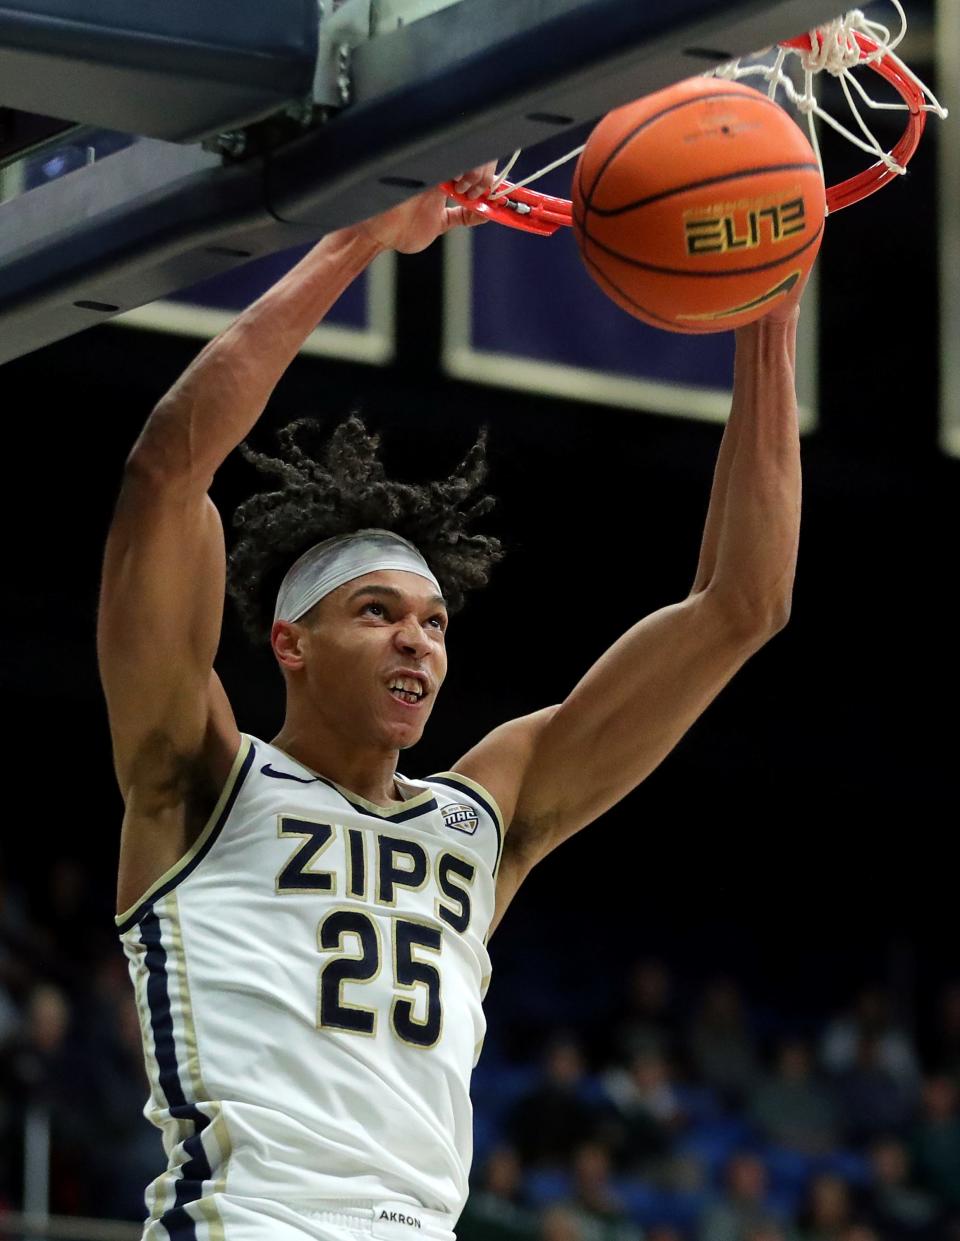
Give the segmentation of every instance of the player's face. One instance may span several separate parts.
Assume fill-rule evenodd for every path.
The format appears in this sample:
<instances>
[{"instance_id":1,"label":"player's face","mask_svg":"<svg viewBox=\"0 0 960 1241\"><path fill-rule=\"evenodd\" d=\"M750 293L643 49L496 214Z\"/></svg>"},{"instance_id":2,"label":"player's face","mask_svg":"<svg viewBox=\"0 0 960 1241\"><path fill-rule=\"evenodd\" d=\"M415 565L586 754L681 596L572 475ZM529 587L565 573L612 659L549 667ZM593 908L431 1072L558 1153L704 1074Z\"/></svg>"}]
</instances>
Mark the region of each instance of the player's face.
<instances>
[{"instance_id":1,"label":"player's face","mask_svg":"<svg viewBox=\"0 0 960 1241\"><path fill-rule=\"evenodd\" d=\"M414 573L384 570L367 574L340 587L321 602L311 620L306 656L307 687L312 702L330 723L359 744L406 748L419 740L448 667L445 644L447 613L443 600L427 580Z\"/></svg>"}]
</instances>

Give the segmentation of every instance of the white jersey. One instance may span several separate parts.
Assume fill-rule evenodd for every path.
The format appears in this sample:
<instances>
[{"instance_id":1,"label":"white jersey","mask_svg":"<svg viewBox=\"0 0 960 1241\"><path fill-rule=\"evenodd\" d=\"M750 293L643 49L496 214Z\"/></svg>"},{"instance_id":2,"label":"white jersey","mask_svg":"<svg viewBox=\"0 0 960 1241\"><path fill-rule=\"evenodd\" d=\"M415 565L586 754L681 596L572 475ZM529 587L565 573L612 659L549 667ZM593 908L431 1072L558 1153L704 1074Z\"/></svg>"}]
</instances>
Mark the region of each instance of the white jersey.
<instances>
[{"instance_id":1,"label":"white jersey","mask_svg":"<svg viewBox=\"0 0 960 1241\"><path fill-rule=\"evenodd\" d=\"M481 1004L491 973L485 941L494 909L494 888L504 829L499 811L487 791L458 773L443 773L421 782L396 779L409 799L385 810L341 788L269 744L244 734L229 778L208 824L188 854L117 921L136 992L151 1090L144 1114L161 1129L169 1167L147 1189L148 1236L200 1236L217 1236L217 1193L292 1203L399 1200L457 1217L465 1200L473 1145L469 1081L486 1029Z\"/></svg>"}]
</instances>

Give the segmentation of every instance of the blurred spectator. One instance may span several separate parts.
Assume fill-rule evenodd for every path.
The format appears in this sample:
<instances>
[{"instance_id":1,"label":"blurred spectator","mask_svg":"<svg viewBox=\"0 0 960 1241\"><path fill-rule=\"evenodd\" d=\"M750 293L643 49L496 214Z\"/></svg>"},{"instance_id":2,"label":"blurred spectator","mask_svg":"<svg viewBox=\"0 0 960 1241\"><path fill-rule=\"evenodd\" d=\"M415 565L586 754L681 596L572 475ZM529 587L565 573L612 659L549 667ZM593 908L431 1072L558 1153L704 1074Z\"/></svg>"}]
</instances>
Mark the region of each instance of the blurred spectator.
<instances>
[{"instance_id":1,"label":"blurred spectator","mask_svg":"<svg viewBox=\"0 0 960 1241\"><path fill-rule=\"evenodd\" d=\"M508 1124L508 1134L525 1164L561 1164L568 1159L577 1145L594 1134L598 1123L597 1109L585 1101L583 1094L585 1075L582 1056L578 1043L570 1037L558 1037L548 1047L545 1058L543 1080L531 1093L520 1099L511 1114Z\"/></svg>"},{"instance_id":2,"label":"blurred spectator","mask_svg":"<svg viewBox=\"0 0 960 1241\"><path fill-rule=\"evenodd\" d=\"M688 1035L688 1042L692 1066L701 1080L718 1091L728 1105L738 1105L756 1083L758 1068L755 1042L747 1021L739 988L729 979L717 979L706 989Z\"/></svg>"},{"instance_id":3,"label":"blurred spectator","mask_svg":"<svg viewBox=\"0 0 960 1241\"><path fill-rule=\"evenodd\" d=\"M807 1154L826 1153L836 1142L836 1117L831 1101L813 1076L809 1050L801 1039L787 1039L779 1047L776 1075L769 1078L755 1090L750 1101L750 1117L770 1141L792 1150Z\"/></svg>"},{"instance_id":4,"label":"blurred spectator","mask_svg":"<svg viewBox=\"0 0 960 1241\"><path fill-rule=\"evenodd\" d=\"M671 1081L669 1066L663 1055L651 1048L634 1056L628 1069L612 1069L605 1074L603 1080L604 1089L614 1109L615 1119L613 1130L618 1160L628 1168L635 1170L662 1156L668 1151L675 1132L683 1123L680 1104Z\"/></svg>"},{"instance_id":5,"label":"blurred spectator","mask_svg":"<svg viewBox=\"0 0 960 1241\"><path fill-rule=\"evenodd\" d=\"M849 1231L854 1223L849 1187L842 1179L830 1174L824 1174L815 1178L810 1187L807 1205L801 1219L801 1241L846 1241Z\"/></svg>"},{"instance_id":6,"label":"blurred spectator","mask_svg":"<svg viewBox=\"0 0 960 1241\"><path fill-rule=\"evenodd\" d=\"M686 1241L685 1236L677 1228L672 1225L666 1224L652 1226L645 1234L645 1241Z\"/></svg>"},{"instance_id":7,"label":"blurred spectator","mask_svg":"<svg viewBox=\"0 0 960 1241\"><path fill-rule=\"evenodd\" d=\"M17 996L22 996L29 983L29 975L24 966L23 946L31 939L32 933L22 899L15 890L10 890L0 866L0 1050L15 1036L19 1029L21 1017L17 1001Z\"/></svg>"},{"instance_id":8,"label":"blurred spectator","mask_svg":"<svg viewBox=\"0 0 960 1241\"><path fill-rule=\"evenodd\" d=\"M897 1082L909 1098L915 1097L919 1079L917 1057L910 1037L892 1020L890 996L878 986L862 989L857 997L852 1013L834 1020L826 1029L821 1046L821 1057L824 1068L830 1073L842 1074L856 1065L860 1042L863 1037L872 1037L878 1044L878 1062Z\"/></svg>"},{"instance_id":9,"label":"blurred spectator","mask_svg":"<svg viewBox=\"0 0 960 1241\"><path fill-rule=\"evenodd\" d=\"M934 1198L926 1192L909 1185L909 1157L905 1145L896 1138L887 1138L876 1142L871 1151L871 1163L873 1174L873 1188L871 1216L873 1222L885 1241L939 1241L941 1213Z\"/></svg>"},{"instance_id":10,"label":"blurred spectator","mask_svg":"<svg viewBox=\"0 0 960 1241\"><path fill-rule=\"evenodd\" d=\"M20 1013L15 998L15 993L20 977L16 953L12 949L4 933L4 928L7 921L7 896L0 876L0 1052L17 1033L20 1026Z\"/></svg>"},{"instance_id":11,"label":"blurred spectator","mask_svg":"<svg viewBox=\"0 0 960 1241\"><path fill-rule=\"evenodd\" d=\"M14 1126L21 1133L28 1108L39 1108L49 1116L51 1143L52 1210L66 1213L75 1213L84 1207L89 1168L90 1101L85 1089L88 1068L79 1052L73 1011L67 996L60 988L48 983L38 983L31 991L27 1001L25 1022L19 1037L10 1047L5 1059L8 1078L4 1093L8 1091L15 1111Z\"/></svg>"},{"instance_id":12,"label":"blurred spectator","mask_svg":"<svg viewBox=\"0 0 960 1241\"><path fill-rule=\"evenodd\" d=\"M33 919L23 893L5 884L0 872L0 983L17 1006L22 1021L26 1012L30 992L41 981L50 982L68 991L77 976L75 945L69 936L61 941L50 935L45 923ZM41 868L40 873L47 877L46 869ZM7 1040L14 1032L10 1029ZM44 917L47 910L44 903Z\"/></svg>"},{"instance_id":13,"label":"blurred spectator","mask_svg":"<svg viewBox=\"0 0 960 1241\"><path fill-rule=\"evenodd\" d=\"M166 1164L159 1131L143 1117L143 1108L148 1092L141 1041L140 1022L132 989L126 984L112 996L112 1023L90 1047L87 1086L93 1104L89 1123L91 1193L99 1212L111 1218L141 1222L145 1216L144 1193L146 1185L162 1171Z\"/></svg>"},{"instance_id":14,"label":"blurred spectator","mask_svg":"<svg viewBox=\"0 0 960 1241\"><path fill-rule=\"evenodd\" d=\"M600 1142L587 1142L576 1151L573 1164L573 1194L567 1206L576 1214L584 1241L642 1241L641 1231L629 1221L626 1209L611 1181L610 1151Z\"/></svg>"},{"instance_id":15,"label":"blurred spectator","mask_svg":"<svg viewBox=\"0 0 960 1241\"><path fill-rule=\"evenodd\" d=\"M935 1073L951 1077L955 1084L960 1088L960 980L944 986L938 998L938 1009L936 1023L930 1048L930 1066Z\"/></svg>"},{"instance_id":16,"label":"blurred spectator","mask_svg":"<svg viewBox=\"0 0 960 1241\"><path fill-rule=\"evenodd\" d=\"M544 1210L540 1218L540 1241L586 1241L581 1220L573 1210L566 1206L556 1204Z\"/></svg>"},{"instance_id":17,"label":"blurred spectator","mask_svg":"<svg viewBox=\"0 0 960 1241\"><path fill-rule=\"evenodd\" d=\"M743 1241L791 1241L794 1235L792 1231L788 1231L775 1223L765 1223L749 1230L744 1234Z\"/></svg>"},{"instance_id":18,"label":"blurred spectator","mask_svg":"<svg viewBox=\"0 0 960 1241\"><path fill-rule=\"evenodd\" d=\"M0 951L8 951L11 942L29 934L31 929L22 896L16 888L11 888L7 881L3 863L0 856Z\"/></svg>"},{"instance_id":19,"label":"blurred spectator","mask_svg":"<svg viewBox=\"0 0 960 1241\"><path fill-rule=\"evenodd\" d=\"M708 1207L701 1218L697 1235L699 1241L746 1241L760 1232L778 1229L766 1204L768 1185L767 1171L761 1160L750 1154L741 1153L733 1156L726 1169L726 1191L724 1197Z\"/></svg>"},{"instance_id":20,"label":"blurred spectator","mask_svg":"<svg viewBox=\"0 0 960 1241\"><path fill-rule=\"evenodd\" d=\"M534 1213L523 1206L521 1197L522 1167L516 1154L510 1147L500 1146L492 1151L485 1162L479 1182L472 1189L456 1229L458 1241L532 1241L537 1231L537 1222Z\"/></svg>"},{"instance_id":21,"label":"blurred spectator","mask_svg":"<svg viewBox=\"0 0 960 1241\"><path fill-rule=\"evenodd\" d=\"M12 996L0 977L0 1052L18 1034L20 1027L20 1014Z\"/></svg>"},{"instance_id":22,"label":"blurred spectator","mask_svg":"<svg viewBox=\"0 0 960 1241\"><path fill-rule=\"evenodd\" d=\"M661 961L649 959L637 963L630 973L622 1007L612 1020L613 1036L612 1059L628 1063L640 1052L654 1051L667 1056L673 1055L679 1046L680 1024L675 1004L673 982L666 966Z\"/></svg>"},{"instance_id":23,"label":"blurred spectator","mask_svg":"<svg viewBox=\"0 0 960 1241\"><path fill-rule=\"evenodd\" d=\"M26 978L20 946L29 939L29 929L23 904L17 892L7 884L0 854L0 1210L5 1203L13 1200L17 1189L21 1120L11 1089L12 1069L6 1059L21 1033L22 1019L17 999L25 990Z\"/></svg>"},{"instance_id":24,"label":"blurred spectator","mask_svg":"<svg viewBox=\"0 0 960 1241\"><path fill-rule=\"evenodd\" d=\"M596 1221L607 1223L626 1222L625 1207L611 1183L611 1164L609 1148L599 1142L588 1142L580 1146L575 1153L573 1163L573 1193L572 1204L583 1214Z\"/></svg>"},{"instance_id":25,"label":"blurred spectator","mask_svg":"<svg viewBox=\"0 0 960 1241\"><path fill-rule=\"evenodd\" d=\"M960 1210L960 1118L957 1113L957 1088L951 1080L943 1075L929 1078L923 1088L921 1117L912 1135L911 1144L915 1174L919 1183L943 1199L952 1210Z\"/></svg>"},{"instance_id":26,"label":"blurred spectator","mask_svg":"<svg viewBox=\"0 0 960 1241\"><path fill-rule=\"evenodd\" d=\"M101 885L92 883L80 862L64 855L50 861L46 876L48 887L44 902L42 925L37 930L40 942L49 959L49 973L65 982L76 975L77 968L94 968L99 958L114 945L113 937L108 934L111 910L105 903ZM71 968L65 973L64 968L68 963Z\"/></svg>"},{"instance_id":27,"label":"blurred spectator","mask_svg":"<svg viewBox=\"0 0 960 1241\"><path fill-rule=\"evenodd\" d=\"M875 1035L863 1034L858 1043L856 1064L838 1075L834 1085L834 1096L842 1121L843 1134L847 1142L855 1146L866 1145L879 1134L889 1132L900 1132L910 1116L910 1102L902 1087L882 1063L880 1043Z\"/></svg>"}]
</instances>

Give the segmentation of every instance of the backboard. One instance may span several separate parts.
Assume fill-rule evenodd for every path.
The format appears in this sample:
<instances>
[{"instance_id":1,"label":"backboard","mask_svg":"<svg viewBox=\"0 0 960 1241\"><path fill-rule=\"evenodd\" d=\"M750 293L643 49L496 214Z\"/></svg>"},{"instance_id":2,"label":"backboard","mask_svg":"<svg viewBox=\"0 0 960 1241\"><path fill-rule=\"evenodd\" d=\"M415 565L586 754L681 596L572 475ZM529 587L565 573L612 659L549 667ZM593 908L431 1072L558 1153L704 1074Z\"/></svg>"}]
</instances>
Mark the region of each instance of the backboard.
<instances>
[{"instance_id":1,"label":"backboard","mask_svg":"<svg viewBox=\"0 0 960 1241\"><path fill-rule=\"evenodd\" d=\"M8 199L0 205L0 362L282 249L307 244L330 230L374 213L462 169L575 128L634 97L834 16L833 0L655 0L473 0L415 5L350 0L323 14L317 0L287 0L275 6L236 0L229 30L208 29L185 0L133 19L118 0L15 0L0 21L0 105L21 112L64 115L77 124L137 135L139 140L44 184L18 186L16 167L3 173ZM64 41L68 20L85 22L86 40ZM179 99L174 116L162 103L170 92Z\"/></svg>"}]
</instances>

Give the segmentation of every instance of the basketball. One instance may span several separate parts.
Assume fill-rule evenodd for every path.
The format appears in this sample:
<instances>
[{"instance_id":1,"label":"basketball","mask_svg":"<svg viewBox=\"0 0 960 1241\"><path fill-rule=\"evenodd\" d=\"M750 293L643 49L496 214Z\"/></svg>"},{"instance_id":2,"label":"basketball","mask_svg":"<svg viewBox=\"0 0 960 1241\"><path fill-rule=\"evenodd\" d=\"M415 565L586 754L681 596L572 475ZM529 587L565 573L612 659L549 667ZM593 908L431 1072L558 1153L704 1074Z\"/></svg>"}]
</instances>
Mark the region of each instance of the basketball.
<instances>
[{"instance_id":1,"label":"basketball","mask_svg":"<svg viewBox=\"0 0 960 1241\"><path fill-rule=\"evenodd\" d=\"M825 215L825 188L814 151L804 133L779 105L751 87L735 81L695 77L610 112L594 129L577 163L573 181L573 225L585 266L599 287L628 313L653 326L684 333L711 333L738 327L764 315L776 300L788 295L810 268L820 246Z\"/></svg>"}]
</instances>

